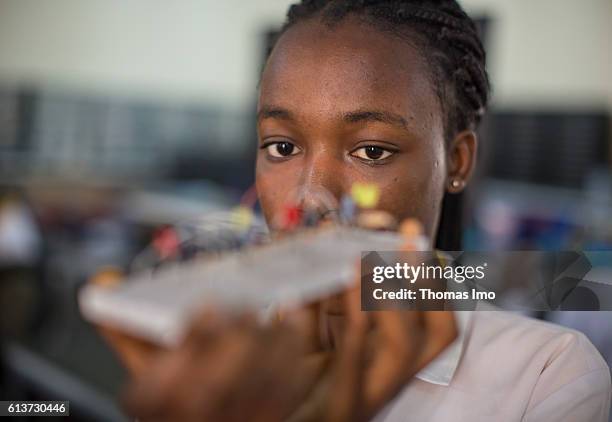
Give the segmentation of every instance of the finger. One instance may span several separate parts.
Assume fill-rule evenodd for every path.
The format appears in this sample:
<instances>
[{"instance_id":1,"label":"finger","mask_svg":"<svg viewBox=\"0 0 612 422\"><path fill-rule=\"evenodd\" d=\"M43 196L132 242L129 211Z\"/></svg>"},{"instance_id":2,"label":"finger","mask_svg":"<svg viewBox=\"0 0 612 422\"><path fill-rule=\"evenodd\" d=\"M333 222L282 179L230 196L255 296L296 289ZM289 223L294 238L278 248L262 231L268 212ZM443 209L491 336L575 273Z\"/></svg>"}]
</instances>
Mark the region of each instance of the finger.
<instances>
[{"instance_id":1,"label":"finger","mask_svg":"<svg viewBox=\"0 0 612 422\"><path fill-rule=\"evenodd\" d=\"M204 343L201 337L202 333L192 326L189 336L179 349L167 354L164 360L159 360L147 376L142 377L128 392L127 401L135 415L162 419L167 415L171 415L172 419L189 420L200 418L200 420L218 420L219 413L227 398L233 395L240 386L240 376L248 358L254 356L252 349L252 336L245 334L245 322L228 321L222 333L210 334L215 329L208 326L209 319L206 323L199 321L198 328L206 332Z\"/></svg>"},{"instance_id":2,"label":"finger","mask_svg":"<svg viewBox=\"0 0 612 422\"><path fill-rule=\"evenodd\" d=\"M315 352L318 348L314 346L314 342L313 337L318 337L318 311L317 307L312 305L305 307L296 307L292 309L288 309L284 311L282 319L278 325L282 329L287 331L297 338L299 338L303 346L306 348L305 353Z\"/></svg>"},{"instance_id":3,"label":"finger","mask_svg":"<svg viewBox=\"0 0 612 422\"><path fill-rule=\"evenodd\" d=\"M259 343L259 347L249 366L245 369L251 375L246 381L240 394L234 396L235 400L231 408L242 411L237 420L244 420L244 416L248 414L253 421L277 421L284 420L301 403L314 382L317 368L311 365L312 372L305 371L306 367L300 367L300 360L304 353L305 342L300 333L294 330L287 320L285 325L269 328L274 332L267 337L267 341ZM298 326L303 322L295 321ZM291 316L299 320L299 316Z\"/></svg>"},{"instance_id":4,"label":"finger","mask_svg":"<svg viewBox=\"0 0 612 422\"><path fill-rule=\"evenodd\" d=\"M198 313L191 319L187 335L184 337L194 346L198 345L203 347L216 339L219 334L230 325L230 318L211 306L209 306Z\"/></svg>"},{"instance_id":5,"label":"finger","mask_svg":"<svg viewBox=\"0 0 612 422\"><path fill-rule=\"evenodd\" d=\"M327 420L332 421L352 421L360 413L360 403L363 389L364 379L366 334L368 325L368 318L366 313L361 310L361 301L359 284L356 284L345 292L344 296L346 311L347 321L344 335L340 344L332 387L334 398L328 405Z\"/></svg>"},{"instance_id":6,"label":"finger","mask_svg":"<svg viewBox=\"0 0 612 422\"><path fill-rule=\"evenodd\" d=\"M132 337L112 327L106 326L97 326L97 330L105 340L113 349L121 362L132 377L138 376L144 372L149 366L151 361L156 355L162 351L160 347L154 344L138 338Z\"/></svg>"},{"instance_id":7,"label":"finger","mask_svg":"<svg viewBox=\"0 0 612 422\"><path fill-rule=\"evenodd\" d=\"M316 353L324 351L327 347L327 342L323 342L320 330L320 325L321 301L317 301L300 307L295 306L291 307L285 306L279 309L277 316L277 322L281 323L287 318L291 318L293 313L297 311L298 313L298 318L302 321L298 328L303 334L306 341L307 348L306 353Z\"/></svg>"},{"instance_id":8,"label":"finger","mask_svg":"<svg viewBox=\"0 0 612 422\"><path fill-rule=\"evenodd\" d=\"M415 251L417 247L415 240L417 237L423 235L423 227L421 223L417 220L412 218L407 219L403 220L399 227L398 231L402 237L404 241L401 249L407 251Z\"/></svg>"},{"instance_id":9,"label":"finger","mask_svg":"<svg viewBox=\"0 0 612 422\"><path fill-rule=\"evenodd\" d=\"M246 377L251 375L247 369L251 360L256 360L258 355L257 344L257 336L260 330L253 321L249 322L246 318L240 321L235 320L228 325L223 332L205 346L199 344L192 348L194 355L193 360L192 377L198 380L190 383L191 387L187 386L185 394L193 396L192 403L186 403L189 414L217 414L226 407L230 398L239 395Z\"/></svg>"},{"instance_id":10,"label":"finger","mask_svg":"<svg viewBox=\"0 0 612 422\"><path fill-rule=\"evenodd\" d=\"M150 342L129 335L112 326L99 324L95 326L96 330L111 347L131 375L136 376L142 372L148 365L151 358L161 350L158 346ZM119 286L124 276L123 272L117 268L113 267L99 269L88 281L88 283L97 286L110 289Z\"/></svg>"},{"instance_id":11,"label":"finger","mask_svg":"<svg viewBox=\"0 0 612 422\"><path fill-rule=\"evenodd\" d=\"M263 327L252 333L254 341L250 356L241 371L249 377L242 377L233 390L217 409L217 413L225 420L243 420L247 414L250 420L272 421L285 419L298 405L304 398L314 382L315 372L308 372L298 365L305 354L305 340L302 333L305 316L301 310L286 312L282 322ZM317 367L310 367L316 371Z\"/></svg>"},{"instance_id":12,"label":"finger","mask_svg":"<svg viewBox=\"0 0 612 422\"><path fill-rule=\"evenodd\" d=\"M359 412L358 402L362 388L362 375L364 356L364 346L367 328L369 322L366 314L360 311L360 292L357 284L340 295L343 318L343 329L337 343L337 350L325 353L327 364L320 366L321 372L305 401L301 404L298 410L292 414L288 421L293 422L298 422L318 420L339 421L352 421ZM329 325L328 317L322 321Z\"/></svg>"},{"instance_id":13,"label":"finger","mask_svg":"<svg viewBox=\"0 0 612 422\"><path fill-rule=\"evenodd\" d=\"M374 347L374 355L367 371L365 386L364 401L369 412L374 412L391 399L401 390L417 371L415 362L419 355L423 346L423 330L420 312L412 311L380 311L372 313L375 325Z\"/></svg>"},{"instance_id":14,"label":"finger","mask_svg":"<svg viewBox=\"0 0 612 422\"><path fill-rule=\"evenodd\" d=\"M172 398L172 392L187 380L182 378L186 368L190 362L188 349L184 346L179 349L161 354L152 360L149 370L134 378L124 389L122 396L122 401L129 414L145 419L163 419L162 416L172 414L175 407Z\"/></svg>"},{"instance_id":15,"label":"finger","mask_svg":"<svg viewBox=\"0 0 612 422\"><path fill-rule=\"evenodd\" d=\"M416 365L418 370L422 369L436 357L456 339L458 331L453 311L426 311L422 313L424 326L423 333L424 331L423 347Z\"/></svg>"}]
</instances>

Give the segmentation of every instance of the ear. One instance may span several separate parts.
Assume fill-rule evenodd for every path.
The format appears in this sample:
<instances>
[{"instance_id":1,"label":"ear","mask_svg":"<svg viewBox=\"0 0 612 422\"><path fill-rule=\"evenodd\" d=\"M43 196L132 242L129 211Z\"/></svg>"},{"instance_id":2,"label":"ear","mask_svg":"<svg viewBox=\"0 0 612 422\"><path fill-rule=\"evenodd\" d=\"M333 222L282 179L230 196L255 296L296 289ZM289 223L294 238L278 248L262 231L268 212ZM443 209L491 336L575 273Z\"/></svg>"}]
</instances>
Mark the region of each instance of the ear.
<instances>
[{"instance_id":1,"label":"ear","mask_svg":"<svg viewBox=\"0 0 612 422\"><path fill-rule=\"evenodd\" d=\"M471 177L475 166L477 153L477 146L478 142L476 133L472 131L464 131L457 134L448 147L448 160L447 181L446 190L450 193L458 193L462 191Z\"/></svg>"}]
</instances>

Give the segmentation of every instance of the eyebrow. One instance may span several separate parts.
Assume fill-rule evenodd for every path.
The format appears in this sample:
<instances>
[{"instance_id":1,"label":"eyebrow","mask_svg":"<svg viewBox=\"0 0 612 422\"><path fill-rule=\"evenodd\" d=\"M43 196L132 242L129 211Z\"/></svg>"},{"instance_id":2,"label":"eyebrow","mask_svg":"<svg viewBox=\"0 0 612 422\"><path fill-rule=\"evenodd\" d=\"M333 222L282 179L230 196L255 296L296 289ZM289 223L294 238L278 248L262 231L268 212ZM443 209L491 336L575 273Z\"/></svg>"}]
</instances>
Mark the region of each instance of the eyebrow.
<instances>
[{"instance_id":1,"label":"eyebrow","mask_svg":"<svg viewBox=\"0 0 612 422\"><path fill-rule=\"evenodd\" d=\"M281 107L271 106L264 106L258 111L257 116L258 121L268 118L274 118L282 120L286 120L290 121L295 120L293 114L288 110Z\"/></svg>"},{"instance_id":2,"label":"eyebrow","mask_svg":"<svg viewBox=\"0 0 612 422\"><path fill-rule=\"evenodd\" d=\"M357 110L359 111L350 112L343 115L343 120L350 123L355 123L364 121L367 122L380 122L398 126L407 131L409 127L407 120L400 115L386 111L372 110Z\"/></svg>"},{"instance_id":3,"label":"eyebrow","mask_svg":"<svg viewBox=\"0 0 612 422\"><path fill-rule=\"evenodd\" d=\"M409 130L409 126L407 120L401 115L385 111L377 110L357 110L342 114L342 120L348 123L371 122L380 122L393 125L405 130ZM275 106L264 106L258 111L257 116L258 121L268 118L273 118L281 120L293 121L296 120L294 115L288 110L284 108Z\"/></svg>"}]
</instances>

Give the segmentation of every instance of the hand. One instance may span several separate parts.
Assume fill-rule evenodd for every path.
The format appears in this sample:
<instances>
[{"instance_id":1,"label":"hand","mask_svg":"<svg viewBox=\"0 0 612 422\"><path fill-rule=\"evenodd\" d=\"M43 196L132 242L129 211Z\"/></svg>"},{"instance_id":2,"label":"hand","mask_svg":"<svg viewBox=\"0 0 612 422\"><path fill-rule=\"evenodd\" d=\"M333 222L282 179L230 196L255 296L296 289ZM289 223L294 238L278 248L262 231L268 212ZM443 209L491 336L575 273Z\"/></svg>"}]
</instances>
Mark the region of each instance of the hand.
<instances>
[{"instance_id":1,"label":"hand","mask_svg":"<svg viewBox=\"0 0 612 422\"><path fill-rule=\"evenodd\" d=\"M120 353L133 375L133 381L126 394L126 404L131 413L143 420L181 420L190 421L243 420L247 414L250 420L273 421L328 421L335 422L368 420L397 395L413 376L444 350L457 337L453 314L449 312L385 311L365 313L360 310L360 291L357 286L339 297L343 316L332 317L324 312L325 302L289 314L275 324L263 326L252 317L233 318L208 311L196 319L186 341L175 351L161 351L141 342L107 329L105 335ZM318 328L326 326L335 333L332 350L321 346Z\"/></svg>"},{"instance_id":2,"label":"hand","mask_svg":"<svg viewBox=\"0 0 612 422\"><path fill-rule=\"evenodd\" d=\"M440 353L456 336L453 314L446 312L387 311L368 313L360 311L359 288L354 288L342 295L346 308L345 327L334 351L319 350L315 353L307 340L311 329L310 313L302 311L286 314L281 322L263 327L252 317L231 318L208 312L196 319L186 341L179 349L162 353L152 360L148 370L135 378L126 395L126 402L130 413L142 420L227 421L248 419L258 421L325 421L336 422L368 420L398 394L414 375Z\"/></svg>"},{"instance_id":3,"label":"hand","mask_svg":"<svg viewBox=\"0 0 612 422\"><path fill-rule=\"evenodd\" d=\"M231 317L208 311L195 320L185 342L178 349L159 354L151 363L148 370L136 377L126 391L126 406L129 412L141 420L170 421L244 421L246 417L253 421L284 421L304 400L326 365L325 355L307 355L306 317L303 312L286 314L282 321L264 327L252 316Z\"/></svg>"},{"instance_id":4,"label":"hand","mask_svg":"<svg viewBox=\"0 0 612 422\"><path fill-rule=\"evenodd\" d=\"M333 354L332 361L305 402L288 420L292 422L317 421L342 422L370 420L407 385L416 373L422 369L444 350L457 336L453 313L444 311L391 311L361 312L359 291L356 287L342 295L347 310L337 351Z\"/></svg>"},{"instance_id":5,"label":"hand","mask_svg":"<svg viewBox=\"0 0 612 422\"><path fill-rule=\"evenodd\" d=\"M362 312L358 279L352 290L323 302L321 306L320 318L328 328L328 342L337 348L331 370L327 371L328 382L323 377L309 399L291 418L291 422L326 420L331 421L350 421L369 420L400 392L403 387L422 369L443 351L458 336L453 313L446 311L431 311L401 310L369 312ZM406 240L401 249L410 253L405 258L420 263L413 238L422 234L422 226L414 220L404 220L398 229Z\"/></svg>"}]
</instances>

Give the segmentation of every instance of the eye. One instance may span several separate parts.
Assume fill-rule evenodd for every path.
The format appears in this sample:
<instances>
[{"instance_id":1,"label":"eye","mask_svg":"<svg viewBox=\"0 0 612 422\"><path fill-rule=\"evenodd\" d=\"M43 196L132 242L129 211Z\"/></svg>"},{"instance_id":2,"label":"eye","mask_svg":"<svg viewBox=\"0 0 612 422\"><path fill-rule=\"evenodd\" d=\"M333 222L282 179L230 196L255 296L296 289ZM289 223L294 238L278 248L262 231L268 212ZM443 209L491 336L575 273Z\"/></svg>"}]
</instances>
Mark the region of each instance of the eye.
<instances>
[{"instance_id":1,"label":"eye","mask_svg":"<svg viewBox=\"0 0 612 422\"><path fill-rule=\"evenodd\" d=\"M384 148L377 146L364 146L366 147L361 147L352 152L351 155L366 161L380 161L385 159L389 157L395 153L394 151L390 151Z\"/></svg>"},{"instance_id":2,"label":"eye","mask_svg":"<svg viewBox=\"0 0 612 422\"><path fill-rule=\"evenodd\" d=\"M289 142L283 141L285 142L275 142L266 144L262 148L266 149L269 156L276 158L282 158L290 156L295 155L300 152L299 148L293 144Z\"/></svg>"}]
</instances>

